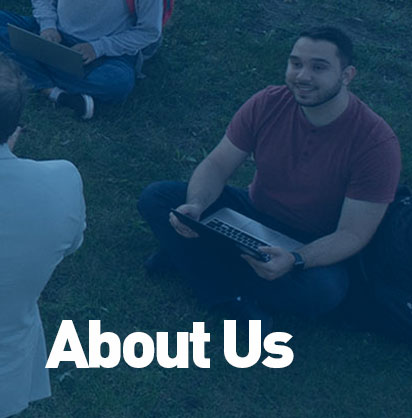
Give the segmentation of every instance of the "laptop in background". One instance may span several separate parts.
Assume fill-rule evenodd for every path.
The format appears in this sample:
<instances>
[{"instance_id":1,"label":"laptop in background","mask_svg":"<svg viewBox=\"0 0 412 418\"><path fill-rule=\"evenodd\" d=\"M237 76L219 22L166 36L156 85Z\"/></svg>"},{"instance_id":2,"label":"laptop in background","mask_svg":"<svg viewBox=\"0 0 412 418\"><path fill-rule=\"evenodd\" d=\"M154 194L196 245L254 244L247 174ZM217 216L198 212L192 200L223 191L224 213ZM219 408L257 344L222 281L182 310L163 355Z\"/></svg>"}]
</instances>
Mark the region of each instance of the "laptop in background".
<instances>
[{"instance_id":1,"label":"laptop in background","mask_svg":"<svg viewBox=\"0 0 412 418\"><path fill-rule=\"evenodd\" d=\"M40 62L54 67L60 70L81 78L85 77L85 70L83 64L82 54L70 48L58 43L52 42L43 38L36 34L8 23L8 29L11 47L22 55L30 57Z\"/></svg>"},{"instance_id":2,"label":"laptop in background","mask_svg":"<svg viewBox=\"0 0 412 418\"><path fill-rule=\"evenodd\" d=\"M277 231L271 229L229 208L222 208L201 221L197 221L173 209L171 210L179 220L186 225L199 234L200 237L210 242L210 245L216 245L235 252L248 254L260 261L266 262L270 260L270 256L259 251L258 248L262 246L278 246L290 251L295 250L305 245Z\"/></svg>"}]
</instances>

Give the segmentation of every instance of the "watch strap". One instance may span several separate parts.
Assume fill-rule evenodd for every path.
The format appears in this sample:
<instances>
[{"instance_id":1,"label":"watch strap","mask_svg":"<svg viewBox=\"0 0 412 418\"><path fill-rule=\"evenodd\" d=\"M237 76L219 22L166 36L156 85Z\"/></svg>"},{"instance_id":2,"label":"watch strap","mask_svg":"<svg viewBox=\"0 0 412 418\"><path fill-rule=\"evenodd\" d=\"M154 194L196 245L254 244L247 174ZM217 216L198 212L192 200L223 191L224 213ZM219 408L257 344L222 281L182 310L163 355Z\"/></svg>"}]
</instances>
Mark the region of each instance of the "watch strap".
<instances>
[{"instance_id":1,"label":"watch strap","mask_svg":"<svg viewBox=\"0 0 412 418\"><path fill-rule=\"evenodd\" d=\"M305 265L305 263L302 256L299 253L291 251L293 252L290 253L294 256L295 260L293 264L293 269L296 270L300 271L304 269Z\"/></svg>"}]
</instances>

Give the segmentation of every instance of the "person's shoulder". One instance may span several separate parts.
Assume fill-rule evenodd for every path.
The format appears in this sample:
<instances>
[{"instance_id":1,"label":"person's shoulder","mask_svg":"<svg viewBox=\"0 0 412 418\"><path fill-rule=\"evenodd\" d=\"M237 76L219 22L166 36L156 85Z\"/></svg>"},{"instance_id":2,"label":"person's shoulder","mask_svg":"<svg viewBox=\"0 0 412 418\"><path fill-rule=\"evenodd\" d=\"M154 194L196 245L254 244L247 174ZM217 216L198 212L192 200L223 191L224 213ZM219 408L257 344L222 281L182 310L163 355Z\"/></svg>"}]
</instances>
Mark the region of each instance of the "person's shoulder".
<instances>
[{"instance_id":1,"label":"person's shoulder","mask_svg":"<svg viewBox=\"0 0 412 418\"><path fill-rule=\"evenodd\" d=\"M49 161L45 161L48 170L63 181L72 181L76 183L81 183L81 176L79 171L77 167L71 162L67 160L51 160Z\"/></svg>"},{"instance_id":2,"label":"person's shoulder","mask_svg":"<svg viewBox=\"0 0 412 418\"><path fill-rule=\"evenodd\" d=\"M351 116L353 120L358 122L359 127L365 134L367 133L371 134L371 137L376 139L377 138L396 139L396 136L389 124L377 113L368 105L355 95L351 93Z\"/></svg>"},{"instance_id":3,"label":"person's shoulder","mask_svg":"<svg viewBox=\"0 0 412 418\"><path fill-rule=\"evenodd\" d=\"M23 173L25 171L27 175L33 178L42 178L44 182L50 185L63 185L67 186L70 184L81 184L82 182L80 173L76 166L71 162L67 160L41 160L19 159Z\"/></svg>"},{"instance_id":4,"label":"person's shoulder","mask_svg":"<svg viewBox=\"0 0 412 418\"><path fill-rule=\"evenodd\" d=\"M279 113L282 109L285 110L285 109L290 110L290 106L295 106L296 104L293 96L287 87L283 85L270 85L265 88L259 91L252 96L249 100L249 106L253 106L253 107L258 113L267 114Z\"/></svg>"},{"instance_id":5,"label":"person's shoulder","mask_svg":"<svg viewBox=\"0 0 412 418\"><path fill-rule=\"evenodd\" d=\"M401 163L401 156L400 145L397 136L387 122L360 99L352 95L351 126L355 130L352 151L353 161L360 161L364 166L364 157L369 156L382 167L386 167L390 170L395 172L399 171Z\"/></svg>"},{"instance_id":6,"label":"person's shoulder","mask_svg":"<svg viewBox=\"0 0 412 418\"><path fill-rule=\"evenodd\" d=\"M270 85L259 91L253 96L256 100L279 101L283 101L293 99L293 96L287 86L283 85Z\"/></svg>"},{"instance_id":7,"label":"person's shoulder","mask_svg":"<svg viewBox=\"0 0 412 418\"><path fill-rule=\"evenodd\" d=\"M60 159L58 160L53 160L37 161L40 163L45 164L43 165L52 171L58 171L63 173L67 173L79 175L79 172L76 166L71 162L67 160Z\"/></svg>"}]
</instances>

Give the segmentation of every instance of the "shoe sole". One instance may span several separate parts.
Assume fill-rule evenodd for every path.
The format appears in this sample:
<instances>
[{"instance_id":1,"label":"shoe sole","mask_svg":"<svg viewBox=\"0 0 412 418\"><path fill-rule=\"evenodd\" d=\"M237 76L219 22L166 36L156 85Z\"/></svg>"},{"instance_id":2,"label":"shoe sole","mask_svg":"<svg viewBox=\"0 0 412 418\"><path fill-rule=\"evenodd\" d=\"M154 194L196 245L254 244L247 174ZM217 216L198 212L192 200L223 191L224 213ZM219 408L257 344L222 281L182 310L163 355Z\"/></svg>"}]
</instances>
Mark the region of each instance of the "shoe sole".
<instances>
[{"instance_id":1,"label":"shoe sole","mask_svg":"<svg viewBox=\"0 0 412 418\"><path fill-rule=\"evenodd\" d=\"M80 117L84 120L88 120L92 118L94 113L94 102L92 97L88 95L84 94L82 94L82 98L84 99L85 103L85 113Z\"/></svg>"}]
</instances>

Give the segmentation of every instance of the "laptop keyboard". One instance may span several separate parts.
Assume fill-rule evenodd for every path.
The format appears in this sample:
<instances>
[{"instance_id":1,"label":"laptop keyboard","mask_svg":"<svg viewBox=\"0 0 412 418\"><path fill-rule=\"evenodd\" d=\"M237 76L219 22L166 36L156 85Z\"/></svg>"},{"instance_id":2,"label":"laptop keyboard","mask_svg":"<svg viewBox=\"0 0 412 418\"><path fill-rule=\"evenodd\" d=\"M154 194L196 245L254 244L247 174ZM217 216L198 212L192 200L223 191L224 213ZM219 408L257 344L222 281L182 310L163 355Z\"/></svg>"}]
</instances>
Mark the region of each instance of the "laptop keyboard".
<instances>
[{"instance_id":1,"label":"laptop keyboard","mask_svg":"<svg viewBox=\"0 0 412 418\"><path fill-rule=\"evenodd\" d=\"M231 239L247 249L257 252L259 247L267 246L267 244L247 234L242 231L227 224L215 218L207 222L205 225L217 232ZM259 256L262 260L266 262L271 259L270 255L265 253L259 252Z\"/></svg>"}]
</instances>

